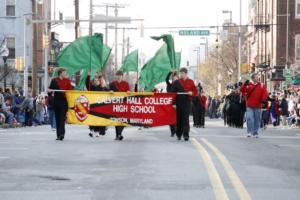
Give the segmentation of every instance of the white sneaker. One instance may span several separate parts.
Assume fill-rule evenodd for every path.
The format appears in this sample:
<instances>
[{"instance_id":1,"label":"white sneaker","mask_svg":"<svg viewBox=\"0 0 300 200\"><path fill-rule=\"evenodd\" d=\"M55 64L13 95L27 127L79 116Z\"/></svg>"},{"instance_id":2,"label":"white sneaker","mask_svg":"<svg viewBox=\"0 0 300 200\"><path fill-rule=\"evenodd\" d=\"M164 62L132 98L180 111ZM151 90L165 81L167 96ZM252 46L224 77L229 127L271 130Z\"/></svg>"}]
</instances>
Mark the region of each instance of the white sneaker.
<instances>
[{"instance_id":1,"label":"white sneaker","mask_svg":"<svg viewBox=\"0 0 300 200\"><path fill-rule=\"evenodd\" d=\"M95 132L95 137L99 137L100 136L98 132L96 134Z\"/></svg>"},{"instance_id":2,"label":"white sneaker","mask_svg":"<svg viewBox=\"0 0 300 200\"><path fill-rule=\"evenodd\" d=\"M249 133L247 136L249 138L253 136Z\"/></svg>"}]
</instances>

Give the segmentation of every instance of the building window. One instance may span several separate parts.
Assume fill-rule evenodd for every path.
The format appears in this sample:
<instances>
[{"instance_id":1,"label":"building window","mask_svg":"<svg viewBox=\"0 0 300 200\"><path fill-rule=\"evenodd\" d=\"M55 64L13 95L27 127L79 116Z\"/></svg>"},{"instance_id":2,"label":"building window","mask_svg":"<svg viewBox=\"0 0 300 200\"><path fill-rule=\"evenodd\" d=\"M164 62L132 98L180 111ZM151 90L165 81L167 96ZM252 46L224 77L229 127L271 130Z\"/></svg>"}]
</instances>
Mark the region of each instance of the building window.
<instances>
[{"instance_id":1,"label":"building window","mask_svg":"<svg viewBox=\"0 0 300 200\"><path fill-rule=\"evenodd\" d=\"M7 42L7 48L9 49L9 53L8 58L11 59L15 59L15 45L16 47L15 42L15 37L8 37L6 38Z\"/></svg>"},{"instance_id":2,"label":"building window","mask_svg":"<svg viewBox=\"0 0 300 200\"><path fill-rule=\"evenodd\" d=\"M6 16L15 16L15 0L6 0Z\"/></svg>"},{"instance_id":3,"label":"building window","mask_svg":"<svg viewBox=\"0 0 300 200\"><path fill-rule=\"evenodd\" d=\"M296 6L295 7L296 11L295 12L295 16L296 18L300 18L300 0L295 0L295 4Z\"/></svg>"},{"instance_id":4,"label":"building window","mask_svg":"<svg viewBox=\"0 0 300 200\"><path fill-rule=\"evenodd\" d=\"M295 38L295 59L296 63L300 64L300 34L297 34Z\"/></svg>"}]
</instances>

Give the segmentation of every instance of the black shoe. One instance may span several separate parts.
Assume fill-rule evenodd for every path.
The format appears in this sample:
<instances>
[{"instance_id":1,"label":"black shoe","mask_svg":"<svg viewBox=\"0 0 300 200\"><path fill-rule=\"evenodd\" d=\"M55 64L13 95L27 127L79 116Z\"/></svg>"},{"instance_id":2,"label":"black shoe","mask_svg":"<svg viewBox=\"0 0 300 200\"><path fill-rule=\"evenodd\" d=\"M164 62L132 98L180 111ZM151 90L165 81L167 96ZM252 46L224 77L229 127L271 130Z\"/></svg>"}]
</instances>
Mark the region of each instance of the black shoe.
<instances>
[{"instance_id":1,"label":"black shoe","mask_svg":"<svg viewBox=\"0 0 300 200\"><path fill-rule=\"evenodd\" d=\"M185 137L184 139L185 141L189 141L189 137Z\"/></svg>"},{"instance_id":2,"label":"black shoe","mask_svg":"<svg viewBox=\"0 0 300 200\"><path fill-rule=\"evenodd\" d=\"M175 133L171 133L171 137L174 137L175 135Z\"/></svg>"},{"instance_id":3,"label":"black shoe","mask_svg":"<svg viewBox=\"0 0 300 200\"><path fill-rule=\"evenodd\" d=\"M177 140L181 140L181 137L177 137Z\"/></svg>"},{"instance_id":4,"label":"black shoe","mask_svg":"<svg viewBox=\"0 0 300 200\"><path fill-rule=\"evenodd\" d=\"M90 135L88 136L93 137L93 134L91 133L88 134Z\"/></svg>"},{"instance_id":5,"label":"black shoe","mask_svg":"<svg viewBox=\"0 0 300 200\"><path fill-rule=\"evenodd\" d=\"M98 133L103 136L104 135L107 133L105 131L103 132Z\"/></svg>"},{"instance_id":6,"label":"black shoe","mask_svg":"<svg viewBox=\"0 0 300 200\"><path fill-rule=\"evenodd\" d=\"M61 136L58 138L62 141L65 139L63 138L65 137Z\"/></svg>"},{"instance_id":7,"label":"black shoe","mask_svg":"<svg viewBox=\"0 0 300 200\"><path fill-rule=\"evenodd\" d=\"M118 137L120 141L123 140L124 137L121 135Z\"/></svg>"}]
</instances>

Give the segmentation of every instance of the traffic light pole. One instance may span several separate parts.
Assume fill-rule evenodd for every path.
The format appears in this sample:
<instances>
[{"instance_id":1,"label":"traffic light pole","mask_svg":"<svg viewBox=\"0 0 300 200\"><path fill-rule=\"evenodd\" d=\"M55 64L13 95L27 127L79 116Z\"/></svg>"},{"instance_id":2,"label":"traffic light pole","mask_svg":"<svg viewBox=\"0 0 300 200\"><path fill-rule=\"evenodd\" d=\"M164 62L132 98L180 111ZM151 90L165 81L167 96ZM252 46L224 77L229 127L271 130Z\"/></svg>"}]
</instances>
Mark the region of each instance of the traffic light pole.
<instances>
[{"instance_id":1,"label":"traffic light pole","mask_svg":"<svg viewBox=\"0 0 300 200\"><path fill-rule=\"evenodd\" d=\"M24 25L23 29L24 33L23 31L23 39L24 37L23 42L24 42L23 45L23 51L24 55L23 53L24 59L24 77L23 94L26 98L28 94L28 66L26 62L26 15L24 15L23 20L23 27Z\"/></svg>"},{"instance_id":2,"label":"traffic light pole","mask_svg":"<svg viewBox=\"0 0 300 200\"><path fill-rule=\"evenodd\" d=\"M239 24L238 43L238 68L237 79L237 83L240 80L241 76L241 68L240 70L241 66L241 32L242 16L242 0L240 0L240 17L239 21L240 20Z\"/></svg>"},{"instance_id":3,"label":"traffic light pole","mask_svg":"<svg viewBox=\"0 0 300 200\"><path fill-rule=\"evenodd\" d=\"M44 60L44 89L45 95L47 95L48 87L48 57L49 45L48 28L48 24L49 23L45 22L44 26L45 33L44 40L47 40L45 41L44 42ZM44 0L44 11L45 19L48 20L48 0Z\"/></svg>"}]
</instances>

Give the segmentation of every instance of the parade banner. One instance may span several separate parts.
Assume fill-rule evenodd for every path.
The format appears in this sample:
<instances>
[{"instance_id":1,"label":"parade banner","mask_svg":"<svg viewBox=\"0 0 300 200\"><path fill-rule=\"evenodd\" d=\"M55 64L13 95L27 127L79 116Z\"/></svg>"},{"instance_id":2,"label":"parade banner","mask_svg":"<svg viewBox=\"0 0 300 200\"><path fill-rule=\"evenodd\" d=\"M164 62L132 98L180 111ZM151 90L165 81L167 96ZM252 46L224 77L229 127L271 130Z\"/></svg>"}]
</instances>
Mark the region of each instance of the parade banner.
<instances>
[{"instance_id":1,"label":"parade banner","mask_svg":"<svg viewBox=\"0 0 300 200\"><path fill-rule=\"evenodd\" d=\"M173 105L175 100L176 94L168 93L155 93L113 92L75 91L66 91L66 95L68 103L68 123L95 126L145 126L150 127L167 125L176 124L176 112Z\"/></svg>"}]
</instances>

